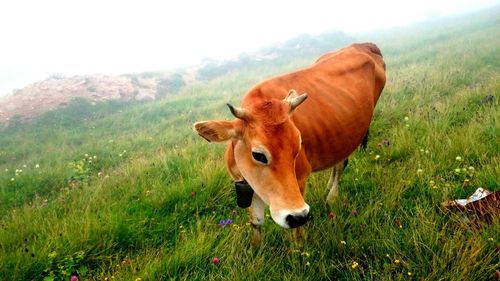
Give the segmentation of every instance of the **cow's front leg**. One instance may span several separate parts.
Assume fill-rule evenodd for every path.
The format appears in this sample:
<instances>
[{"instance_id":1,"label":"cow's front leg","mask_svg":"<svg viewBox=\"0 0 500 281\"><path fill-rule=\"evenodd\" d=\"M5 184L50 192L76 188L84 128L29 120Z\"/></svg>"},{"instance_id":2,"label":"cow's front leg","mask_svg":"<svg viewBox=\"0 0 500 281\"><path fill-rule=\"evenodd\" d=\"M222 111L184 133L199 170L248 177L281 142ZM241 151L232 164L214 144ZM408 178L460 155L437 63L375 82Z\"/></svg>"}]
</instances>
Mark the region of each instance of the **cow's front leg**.
<instances>
[{"instance_id":1,"label":"cow's front leg","mask_svg":"<svg viewBox=\"0 0 500 281\"><path fill-rule=\"evenodd\" d=\"M255 192L253 195L251 206L249 207L251 218L251 223L253 227L253 234L251 242L252 246L258 246L261 242L262 237L261 228L264 222L265 203L262 200Z\"/></svg>"}]
</instances>

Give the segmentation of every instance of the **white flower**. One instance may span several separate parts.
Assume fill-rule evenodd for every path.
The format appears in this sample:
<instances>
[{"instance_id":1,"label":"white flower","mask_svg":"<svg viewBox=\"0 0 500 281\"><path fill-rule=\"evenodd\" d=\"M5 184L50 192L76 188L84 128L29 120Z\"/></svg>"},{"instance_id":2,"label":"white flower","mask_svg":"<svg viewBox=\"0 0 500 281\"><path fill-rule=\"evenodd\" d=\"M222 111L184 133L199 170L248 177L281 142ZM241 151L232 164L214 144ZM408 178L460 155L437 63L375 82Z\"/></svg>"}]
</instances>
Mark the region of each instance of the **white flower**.
<instances>
[{"instance_id":1,"label":"white flower","mask_svg":"<svg viewBox=\"0 0 500 281\"><path fill-rule=\"evenodd\" d=\"M38 163L37 165L36 163L35 168L39 168L40 167Z\"/></svg>"},{"instance_id":2,"label":"white flower","mask_svg":"<svg viewBox=\"0 0 500 281\"><path fill-rule=\"evenodd\" d=\"M423 170L419 168L418 170L417 168L417 173L422 173L423 171Z\"/></svg>"},{"instance_id":3,"label":"white flower","mask_svg":"<svg viewBox=\"0 0 500 281\"><path fill-rule=\"evenodd\" d=\"M404 119L405 121L409 121L409 117L407 116L405 116Z\"/></svg>"},{"instance_id":4,"label":"white flower","mask_svg":"<svg viewBox=\"0 0 500 281\"><path fill-rule=\"evenodd\" d=\"M456 161L462 161L462 158L459 156L457 156L456 159Z\"/></svg>"},{"instance_id":5,"label":"white flower","mask_svg":"<svg viewBox=\"0 0 500 281\"><path fill-rule=\"evenodd\" d=\"M8 172L9 171L8 168L5 168L5 172Z\"/></svg>"}]
</instances>

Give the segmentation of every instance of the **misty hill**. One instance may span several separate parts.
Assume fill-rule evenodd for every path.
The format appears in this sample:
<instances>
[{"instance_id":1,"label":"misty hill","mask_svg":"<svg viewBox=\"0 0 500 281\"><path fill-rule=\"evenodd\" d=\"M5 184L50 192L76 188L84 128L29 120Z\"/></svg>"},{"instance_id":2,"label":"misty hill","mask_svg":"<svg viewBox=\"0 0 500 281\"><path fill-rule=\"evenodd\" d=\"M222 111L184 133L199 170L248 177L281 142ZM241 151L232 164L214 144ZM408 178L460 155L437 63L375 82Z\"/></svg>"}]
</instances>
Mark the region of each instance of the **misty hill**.
<instances>
[{"instance_id":1,"label":"misty hill","mask_svg":"<svg viewBox=\"0 0 500 281\"><path fill-rule=\"evenodd\" d=\"M104 75L93 75L66 77L59 75L53 75L45 80L34 83L16 91L13 95L0 98L0 128L8 125L13 118L23 121L30 120L41 115L46 112L55 110L77 100L86 100L92 104L108 101L152 101L166 96L175 94L183 86L201 81L207 81L236 70L240 71L271 63L279 65L287 64L290 60L317 56L328 51L345 45L355 40L342 33L338 32L331 32L316 36L304 34L293 39L270 46L253 53L243 53L236 59L220 61L206 59L199 65L174 71L156 72L148 72L116 76Z\"/></svg>"}]
</instances>

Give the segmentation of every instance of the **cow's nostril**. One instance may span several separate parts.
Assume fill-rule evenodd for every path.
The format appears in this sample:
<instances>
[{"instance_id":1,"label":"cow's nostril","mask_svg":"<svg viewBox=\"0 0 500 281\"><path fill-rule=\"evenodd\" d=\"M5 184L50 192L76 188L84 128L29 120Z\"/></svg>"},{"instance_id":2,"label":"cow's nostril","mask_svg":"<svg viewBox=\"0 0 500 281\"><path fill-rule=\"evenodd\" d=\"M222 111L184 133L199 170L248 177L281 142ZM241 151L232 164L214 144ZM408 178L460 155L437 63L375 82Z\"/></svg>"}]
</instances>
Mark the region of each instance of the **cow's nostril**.
<instances>
[{"instance_id":1,"label":"cow's nostril","mask_svg":"<svg viewBox=\"0 0 500 281\"><path fill-rule=\"evenodd\" d=\"M295 228L304 225L307 221L309 217L307 214L305 215L289 215L286 217L286 221L288 225L291 228Z\"/></svg>"}]
</instances>

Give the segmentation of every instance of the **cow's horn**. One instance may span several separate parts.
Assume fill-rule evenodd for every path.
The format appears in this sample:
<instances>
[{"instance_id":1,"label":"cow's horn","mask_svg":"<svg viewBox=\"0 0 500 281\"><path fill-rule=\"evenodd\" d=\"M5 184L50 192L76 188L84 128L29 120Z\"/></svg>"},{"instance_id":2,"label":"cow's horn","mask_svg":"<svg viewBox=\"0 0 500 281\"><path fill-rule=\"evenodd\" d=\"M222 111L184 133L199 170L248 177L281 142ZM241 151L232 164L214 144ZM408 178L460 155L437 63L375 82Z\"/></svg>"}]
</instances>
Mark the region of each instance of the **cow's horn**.
<instances>
[{"instance_id":1,"label":"cow's horn","mask_svg":"<svg viewBox=\"0 0 500 281\"><path fill-rule=\"evenodd\" d=\"M227 105L229 108L231 112L236 118L240 119L244 119L246 115L245 109L237 107L235 107L228 103Z\"/></svg>"},{"instance_id":2,"label":"cow's horn","mask_svg":"<svg viewBox=\"0 0 500 281\"><path fill-rule=\"evenodd\" d=\"M304 102L308 95L305 93L301 95L297 95L297 92L293 89L291 89L284 100L285 102L289 103L290 107L291 107L290 111L292 111L297 107L303 102Z\"/></svg>"}]
</instances>

